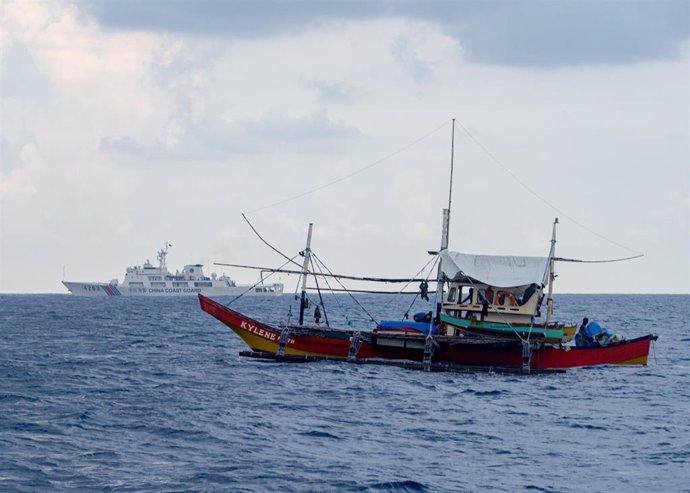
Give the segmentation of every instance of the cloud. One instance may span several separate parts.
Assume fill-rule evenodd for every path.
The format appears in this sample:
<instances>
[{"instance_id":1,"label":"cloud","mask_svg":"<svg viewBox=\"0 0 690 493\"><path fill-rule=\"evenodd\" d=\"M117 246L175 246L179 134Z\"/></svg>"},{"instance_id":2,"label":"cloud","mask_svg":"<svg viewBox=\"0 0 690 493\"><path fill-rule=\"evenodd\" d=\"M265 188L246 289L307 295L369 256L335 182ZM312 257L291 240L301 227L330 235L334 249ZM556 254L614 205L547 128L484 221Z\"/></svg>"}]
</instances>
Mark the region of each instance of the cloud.
<instances>
[{"instance_id":1,"label":"cloud","mask_svg":"<svg viewBox=\"0 0 690 493\"><path fill-rule=\"evenodd\" d=\"M557 2L489 2L482 8L463 18L451 16L437 19L444 31L460 41L469 60L485 64L542 67L613 63L633 63L649 60L675 58L679 56L682 44L690 34L690 4L684 1L640 2L592 2L561 1ZM436 17L428 10L429 18Z\"/></svg>"},{"instance_id":2,"label":"cloud","mask_svg":"<svg viewBox=\"0 0 690 493\"><path fill-rule=\"evenodd\" d=\"M119 137L102 137L99 148L105 151L112 151L121 152L127 154L138 154L141 152L142 148L141 144L137 142L130 136L123 136Z\"/></svg>"},{"instance_id":3,"label":"cloud","mask_svg":"<svg viewBox=\"0 0 690 493\"><path fill-rule=\"evenodd\" d=\"M186 2L175 0L161 0L153 2L141 2L112 0L105 0L97 2L83 2L84 6L104 25L115 29L177 32L226 38L259 38L287 34L300 34L305 28L340 19L363 19L381 12L381 6L371 3L336 0L326 2L309 0L294 2L285 2L277 0L238 0L231 2L215 0L202 0L195 2Z\"/></svg>"},{"instance_id":4,"label":"cloud","mask_svg":"<svg viewBox=\"0 0 690 493\"><path fill-rule=\"evenodd\" d=\"M244 130L250 138L261 141L271 141L285 143L290 142L299 145L306 142L323 141L337 141L343 139L349 139L361 136L361 132L353 126L332 121L324 114L315 114L295 118L269 117L256 121L248 121L243 123Z\"/></svg>"},{"instance_id":5,"label":"cloud","mask_svg":"<svg viewBox=\"0 0 690 493\"><path fill-rule=\"evenodd\" d=\"M45 168L43 160L38 151L36 144L34 142L23 145L19 151L17 158L17 163L11 168L0 171L0 202L5 198L19 197L37 194L36 177L41 176Z\"/></svg>"},{"instance_id":6,"label":"cloud","mask_svg":"<svg viewBox=\"0 0 690 493\"><path fill-rule=\"evenodd\" d=\"M217 0L139 2L106 0L85 3L103 25L116 29L179 32L202 36L236 39L292 35L334 23L391 17L399 17L430 22L440 26L461 45L467 58L475 63L515 66L550 67L585 64L627 63L678 57L680 44L690 36L690 4L683 0L668 0L660 2L595 2L561 1L557 2L471 1L458 2L449 0L381 2L315 1L285 2L279 0L222 2Z\"/></svg>"},{"instance_id":7,"label":"cloud","mask_svg":"<svg viewBox=\"0 0 690 493\"><path fill-rule=\"evenodd\" d=\"M47 102L51 94L51 79L39 70L36 62L24 43L20 41L14 41L3 54L0 75L0 86L2 90L2 97L16 99L33 104Z\"/></svg>"},{"instance_id":8,"label":"cloud","mask_svg":"<svg viewBox=\"0 0 690 493\"><path fill-rule=\"evenodd\" d=\"M401 36L396 39L391 48L391 52L396 59L410 72L415 82L420 83L429 81L432 77L432 71L429 65L420 59L414 52L409 38L405 36Z\"/></svg>"},{"instance_id":9,"label":"cloud","mask_svg":"<svg viewBox=\"0 0 690 493\"><path fill-rule=\"evenodd\" d=\"M314 80L307 84L307 86L315 88L321 101L327 102L344 103L351 103L353 100L354 90L350 85L342 83L335 83L319 80Z\"/></svg>"},{"instance_id":10,"label":"cloud","mask_svg":"<svg viewBox=\"0 0 690 493\"><path fill-rule=\"evenodd\" d=\"M6 173L19 166L23 163L22 152L27 146L36 144L36 139L32 132L22 128L19 134L13 136L12 140L3 134L1 140L2 145L0 149L0 171Z\"/></svg>"},{"instance_id":11,"label":"cloud","mask_svg":"<svg viewBox=\"0 0 690 493\"><path fill-rule=\"evenodd\" d=\"M137 158L180 161L191 159L198 160L214 160L226 158L238 154L259 154L285 151L291 149L314 152L330 152L363 135L357 128L347 124L334 121L324 114L316 113L302 116L289 117L278 114L269 114L258 119L246 118L227 122L220 119L213 120L212 125L198 126L192 125L171 130L163 129L161 134L146 143L128 135L102 137L99 147L100 150Z\"/></svg>"}]
</instances>

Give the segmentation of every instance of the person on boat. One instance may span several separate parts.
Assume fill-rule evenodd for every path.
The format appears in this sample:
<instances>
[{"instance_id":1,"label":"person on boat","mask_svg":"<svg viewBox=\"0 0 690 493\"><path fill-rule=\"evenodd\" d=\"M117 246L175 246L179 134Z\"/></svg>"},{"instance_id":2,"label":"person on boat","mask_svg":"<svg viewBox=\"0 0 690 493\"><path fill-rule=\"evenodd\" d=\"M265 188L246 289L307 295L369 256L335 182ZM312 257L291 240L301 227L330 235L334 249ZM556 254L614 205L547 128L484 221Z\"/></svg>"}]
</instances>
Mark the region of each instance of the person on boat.
<instances>
[{"instance_id":1,"label":"person on boat","mask_svg":"<svg viewBox=\"0 0 690 493\"><path fill-rule=\"evenodd\" d=\"M485 303L492 304L494 295L491 287L487 286L485 289L479 290L478 294L479 302L483 304Z\"/></svg>"},{"instance_id":2,"label":"person on boat","mask_svg":"<svg viewBox=\"0 0 690 493\"><path fill-rule=\"evenodd\" d=\"M315 323L318 324L320 323L321 313L319 306L317 305L315 309L314 314Z\"/></svg>"},{"instance_id":3,"label":"person on boat","mask_svg":"<svg viewBox=\"0 0 690 493\"><path fill-rule=\"evenodd\" d=\"M481 319L482 322L488 314L489 308L489 301L486 299L485 298L482 304Z\"/></svg>"},{"instance_id":4,"label":"person on boat","mask_svg":"<svg viewBox=\"0 0 690 493\"><path fill-rule=\"evenodd\" d=\"M588 318L585 317L575 337L576 346L581 347L598 347L605 346L618 342L623 339L619 336L613 334L605 327L603 327L595 321L590 322Z\"/></svg>"},{"instance_id":5,"label":"person on boat","mask_svg":"<svg viewBox=\"0 0 690 493\"><path fill-rule=\"evenodd\" d=\"M589 318L585 317L582 322L575 337L575 342L577 347L587 347L588 342L588 338L586 334L586 328L589 322Z\"/></svg>"},{"instance_id":6,"label":"person on boat","mask_svg":"<svg viewBox=\"0 0 690 493\"><path fill-rule=\"evenodd\" d=\"M428 292L428 283L426 280L422 280L419 287L420 289L420 295L421 299L425 301L429 301Z\"/></svg>"},{"instance_id":7,"label":"person on boat","mask_svg":"<svg viewBox=\"0 0 690 493\"><path fill-rule=\"evenodd\" d=\"M517 300L517 305L521 306L527 303L536 292L537 288L537 284L535 283L531 283L526 289L521 299Z\"/></svg>"}]
</instances>

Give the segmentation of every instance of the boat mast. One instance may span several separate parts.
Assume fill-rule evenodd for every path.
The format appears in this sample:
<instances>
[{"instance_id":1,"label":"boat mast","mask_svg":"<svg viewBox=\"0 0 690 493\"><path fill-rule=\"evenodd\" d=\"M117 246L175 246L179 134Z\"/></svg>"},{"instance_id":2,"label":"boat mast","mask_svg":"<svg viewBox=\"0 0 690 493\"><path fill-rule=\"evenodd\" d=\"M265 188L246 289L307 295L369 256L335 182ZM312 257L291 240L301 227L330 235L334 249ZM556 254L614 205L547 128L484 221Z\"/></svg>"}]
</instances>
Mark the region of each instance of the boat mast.
<instances>
[{"instance_id":1,"label":"boat mast","mask_svg":"<svg viewBox=\"0 0 690 493\"><path fill-rule=\"evenodd\" d=\"M553 301L552 297L553 291L553 283L556 277L554 270L554 263L556 240L556 227L558 223L558 218L555 218L553 225L551 244L551 247L549 255L548 288L547 307L545 324L548 324L553 315Z\"/></svg>"},{"instance_id":2,"label":"boat mast","mask_svg":"<svg viewBox=\"0 0 690 493\"><path fill-rule=\"evenodd\" d=\"M303 325L304 319L304 311L307 303L306 292L306 288L307 276L309 272L308 268L310 259L310 247L312 235L313 223L309 223L306 247L302 254L304 258L302 273L302 285L299 320L299 325Z\"/></svg>"},{"instance_id":3,"label":"boat mast","mask_svg":"<svg viewBox=\"0 0 690 493\"><path fill-rule=\"evenodd\" d=\"M452 122L451 150L450 169L450 183L449 188L448 211L448 222L445 223L445 228L447 233L449 227L449 220L451 207L452 197L453 176L454 162L454 136L455 124L455 120L453 117ZM446 248L447 246L447 237L446 239Z\"/></svg>"},{"instance_id":4,"label":"boat mast","mask_svg":"<svg viewBox=\"0 0 690 493\"><path fill-rule=\"evenodd\" d=\"M452 197L453 176L454 164L454 145L455 119L452 119L451 151L450 168L450 181L449 188L448 207L443 210L442 236L439 254L448 248L449 238L449 226ZM442 279L443 275L441 262L439 262L437 274L436 305L436 317L437 319L440 315L442 304L443 286Z\"/></svg>"}]
</instances>

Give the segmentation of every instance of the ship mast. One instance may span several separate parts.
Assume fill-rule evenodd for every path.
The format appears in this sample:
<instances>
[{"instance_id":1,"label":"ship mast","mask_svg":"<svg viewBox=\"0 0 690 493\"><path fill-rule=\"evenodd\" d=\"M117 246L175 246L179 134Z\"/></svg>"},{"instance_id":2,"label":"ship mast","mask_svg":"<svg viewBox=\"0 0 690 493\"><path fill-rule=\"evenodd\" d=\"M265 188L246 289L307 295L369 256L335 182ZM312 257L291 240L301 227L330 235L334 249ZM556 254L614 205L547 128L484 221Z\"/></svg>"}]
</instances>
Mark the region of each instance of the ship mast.
<instances>
[{"instance_id":1,"label":"ship mast","mask_svg":"<svg viewBox=\"0 0 690 493\"><path fill-rule=\"evenodd\" d=\"M302 270L302 286L299 319L299 326L303 325L304 317L304 311L306 307L307 300L306 295L306 288L307 276L309 272L308 268L310 259L311 252L310 247L312 235L313 223L309 223L306 247L302 253L304 260Z\"/></svg>"},{"instance_id":2,"label":"ship mast","mask_svg":"<svg viewBox=\"0 0 690 493\"><path fill-rule=\"evenodd\" d=\"M159 264L159 269L163 272L167 271L166 258L168 252L168 248L173 245L166 241L164 244L164 248L158 251L157 260L158 258Z\"/></svg>"}]
</instances>

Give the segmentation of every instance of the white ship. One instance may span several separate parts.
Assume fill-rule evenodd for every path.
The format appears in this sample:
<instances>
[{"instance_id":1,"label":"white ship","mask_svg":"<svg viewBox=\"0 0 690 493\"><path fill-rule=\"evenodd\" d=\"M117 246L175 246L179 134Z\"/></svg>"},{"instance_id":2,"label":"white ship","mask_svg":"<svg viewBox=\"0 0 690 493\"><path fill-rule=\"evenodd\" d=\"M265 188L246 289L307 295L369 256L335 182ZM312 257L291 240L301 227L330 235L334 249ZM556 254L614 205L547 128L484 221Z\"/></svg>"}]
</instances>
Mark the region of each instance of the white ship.
<instances>
[{"instance_id":1,"label":"white ship","mask_svg":"<svg viewBox=\"0 0 690 493\"><path fill-rule=\"evenodd\" d=\"M236 296L242 294L246 296L276 296L282 294L284 285L280 283L249 285L238 285L229 277L225 275L217 276L214 272L209 278L204 275L202 264L186 264L181 272L172 273L167 270L166 257L171 244L166 243L163 249L157 252L158 267L153 266L148 260L141 266L128 267L123 282L119 283L117 279L113 279L109 283L95 282L84 282L62 281L64 286L73 294L78 296L195 296L200 293L209 296Z\"/></svg>"}]
</instances>

